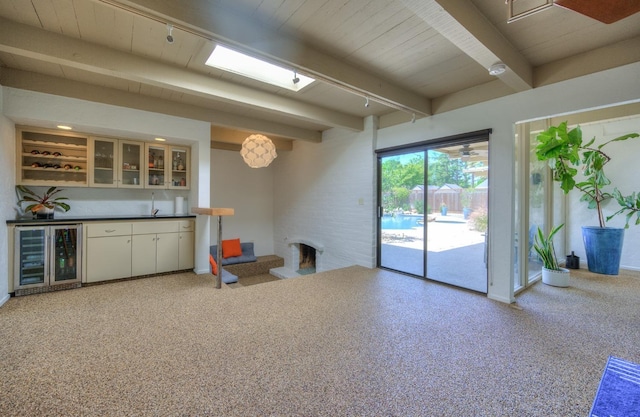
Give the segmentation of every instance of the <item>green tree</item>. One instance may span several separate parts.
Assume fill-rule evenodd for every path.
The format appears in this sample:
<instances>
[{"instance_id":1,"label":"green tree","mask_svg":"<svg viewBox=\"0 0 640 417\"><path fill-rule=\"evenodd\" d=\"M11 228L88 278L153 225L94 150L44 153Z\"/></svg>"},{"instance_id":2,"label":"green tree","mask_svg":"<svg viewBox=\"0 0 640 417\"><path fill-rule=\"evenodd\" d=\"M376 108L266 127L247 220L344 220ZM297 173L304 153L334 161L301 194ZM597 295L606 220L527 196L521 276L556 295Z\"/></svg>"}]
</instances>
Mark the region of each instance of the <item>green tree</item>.
<instances>
[{"instance_id":1,"label":"green tree","mask_svg":"<svg viewBox=\"0 0 640 417\"><path fill-rule=\"evenodd\" d=\"M474 187L478 182L474 183L472 175L464 172L465 169L483 164L481 163L464 161L460 158L452 158L451 160L447 154L436 152L429 152L428 184L440 187L445 184L456 184L463 188Z\"/></svg>"}]
</instances>

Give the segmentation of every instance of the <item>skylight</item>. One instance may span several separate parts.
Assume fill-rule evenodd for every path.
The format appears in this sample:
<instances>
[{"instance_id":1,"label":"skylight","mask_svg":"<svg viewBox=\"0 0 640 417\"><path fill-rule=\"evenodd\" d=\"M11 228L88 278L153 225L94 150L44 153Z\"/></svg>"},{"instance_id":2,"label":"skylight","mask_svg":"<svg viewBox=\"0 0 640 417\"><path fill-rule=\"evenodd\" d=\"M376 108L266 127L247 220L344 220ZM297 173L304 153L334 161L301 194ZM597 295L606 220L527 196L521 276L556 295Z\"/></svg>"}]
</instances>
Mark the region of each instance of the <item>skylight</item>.
<instances>
[{"instance_id":1,"label":"skylight","mask_svg":"<svg viewBox=\"0 0 640 417\"><path fill-rule=\"evenodd\" d=\"M218 44L206 62L206 65L214 67L277 86L294 91L298 91L315 81L314 79L294 72L293 70L283 68L278 66L227 48Z\"/></svg>"}]
</instances>

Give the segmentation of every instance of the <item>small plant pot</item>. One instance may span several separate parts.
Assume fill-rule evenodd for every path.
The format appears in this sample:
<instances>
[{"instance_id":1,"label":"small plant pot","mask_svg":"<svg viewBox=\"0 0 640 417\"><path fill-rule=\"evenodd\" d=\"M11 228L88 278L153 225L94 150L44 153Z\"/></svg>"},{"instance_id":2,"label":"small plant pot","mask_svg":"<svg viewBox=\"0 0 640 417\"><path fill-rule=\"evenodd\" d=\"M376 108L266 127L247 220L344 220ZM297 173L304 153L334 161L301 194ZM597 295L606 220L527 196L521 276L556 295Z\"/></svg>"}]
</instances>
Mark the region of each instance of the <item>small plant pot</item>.
<instances>
[{"instance_id":1,"label":"small plant pot","mask_svg":"<svg viewBox=\"0 0 640 417\"><path fill-rule=\"evenodd\" d=\"M53 219L54 217L54 209L52 208L42 208L33 214L36 219Z\"/></svg>"},{"instance_id":2,"label":"small plant pot","mask_svg":"<svg viewBox=\"0 0 640 417\"><path fill-rule=\"evenodd\" d=\"M568 287L569 285L570 271L565 268L560 268L560 270L553 270L542 267L542 282L548 285L558 287Z\"/></svg>"}]
</instances>

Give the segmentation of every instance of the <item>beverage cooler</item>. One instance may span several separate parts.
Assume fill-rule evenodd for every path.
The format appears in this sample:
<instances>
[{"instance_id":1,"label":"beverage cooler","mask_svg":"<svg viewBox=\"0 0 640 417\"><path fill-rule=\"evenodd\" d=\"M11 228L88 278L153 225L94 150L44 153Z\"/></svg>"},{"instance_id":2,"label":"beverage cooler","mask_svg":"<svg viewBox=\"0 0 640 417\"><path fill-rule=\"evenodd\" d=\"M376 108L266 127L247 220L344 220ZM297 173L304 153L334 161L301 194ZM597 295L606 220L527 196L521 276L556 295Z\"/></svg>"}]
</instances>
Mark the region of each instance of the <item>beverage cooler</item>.
<instances>
[{"instance_id":1,"label":"beverage cooler","mask_svg":"<svg viewBox=\"0 0 640 417\"><path fill-rule=\"evenodd\" d=\"M75 288L81 286L81 235L82 229L81 225L57 225L50 226L15 227L15 235L15 295L22 295L59 289Z\"/></svg>"}]
</instances>

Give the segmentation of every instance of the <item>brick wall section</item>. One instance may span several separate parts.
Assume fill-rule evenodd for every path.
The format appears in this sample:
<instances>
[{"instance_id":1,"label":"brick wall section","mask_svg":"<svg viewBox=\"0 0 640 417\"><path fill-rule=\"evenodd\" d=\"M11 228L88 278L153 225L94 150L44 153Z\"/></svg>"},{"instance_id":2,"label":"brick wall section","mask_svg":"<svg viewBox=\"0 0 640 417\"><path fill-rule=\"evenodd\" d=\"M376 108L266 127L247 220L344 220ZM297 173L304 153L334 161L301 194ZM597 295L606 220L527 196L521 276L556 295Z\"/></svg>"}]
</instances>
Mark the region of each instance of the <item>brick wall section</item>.
<instances>
[{"instance_id":1,"label":"brick wall section","mask_svg":"<svg viewBox=\"0 0 640 417\"><path fill-rule=\"evenodd\" d=\"M283 153L275 171L274 228L274 248L277 255L283 257L290 256L291 250L288 242L298 239L306 239L324 246L321 270L330 270L356 264L367 267L375 267L375 155L373 151L376 130L372 128L376 120L366 119L364 132L352 132L336 129L325 132L322 143L295 142L292 152Z\"/></svg>"}]
</instances>

